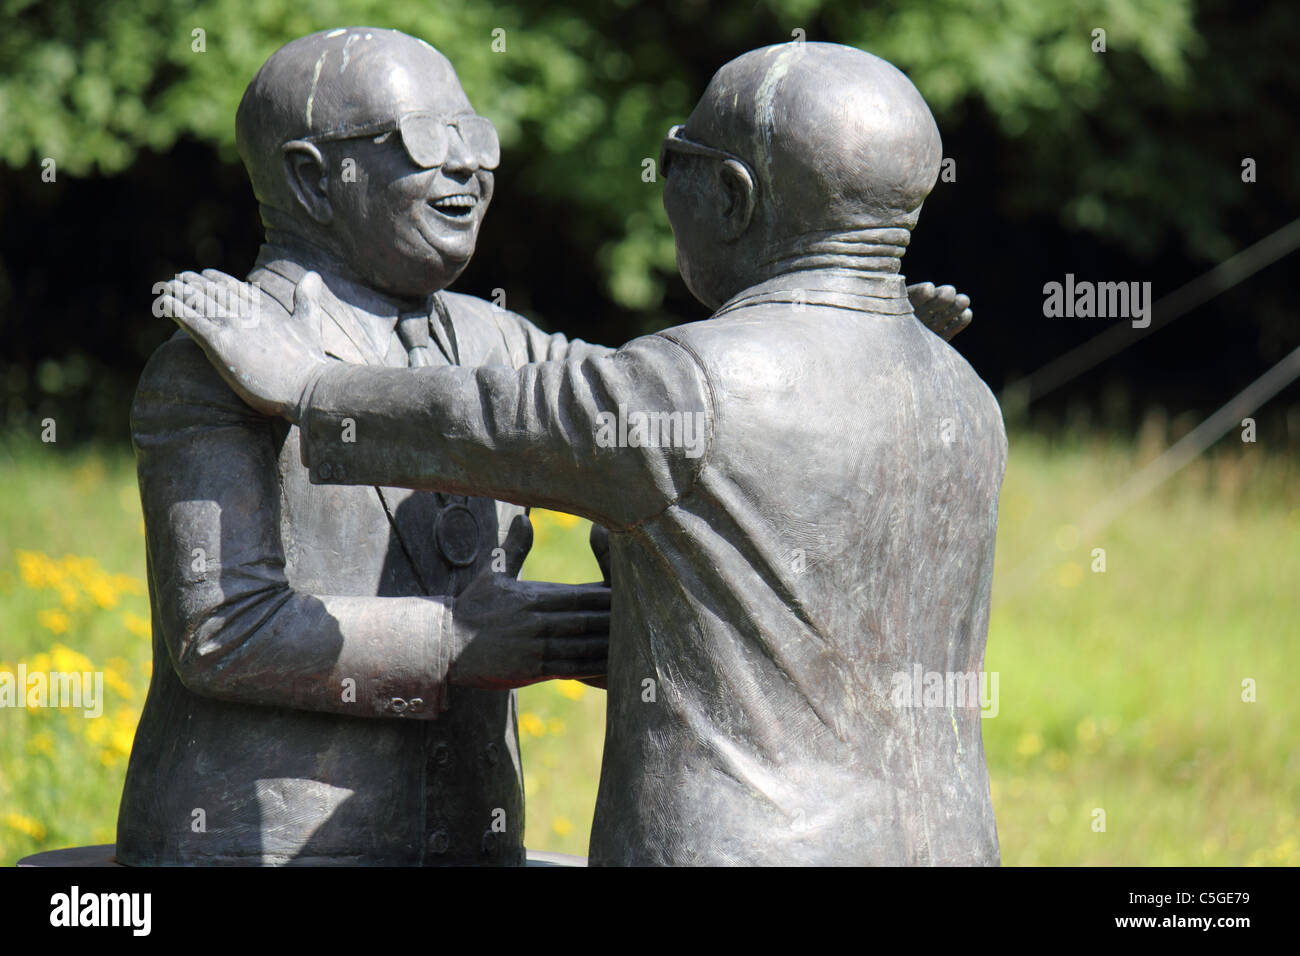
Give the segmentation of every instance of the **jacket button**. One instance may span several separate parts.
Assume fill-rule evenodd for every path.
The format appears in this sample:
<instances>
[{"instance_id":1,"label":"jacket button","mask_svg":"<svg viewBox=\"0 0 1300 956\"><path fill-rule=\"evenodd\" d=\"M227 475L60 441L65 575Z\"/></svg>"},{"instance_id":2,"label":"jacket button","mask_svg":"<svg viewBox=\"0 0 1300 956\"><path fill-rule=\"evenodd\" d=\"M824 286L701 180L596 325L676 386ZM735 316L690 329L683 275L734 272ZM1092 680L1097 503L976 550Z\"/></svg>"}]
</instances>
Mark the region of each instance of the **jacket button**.
<instances>
[{"instance_id":1,"label":"jacket button","mask_svg":"<svg viewBox=\"0 0 1300 956\"><path fill-rule=\"evenodd\" d=\"M329 463L323 463L317 467L317 474L320 479L329 479L332 475L332 470Z\"/></svg>"},{"instance_id":2,"label":"jacket button","mask_svg":"<svg viewBox=\"0 0 1300 956\"><path fill-rule=\"evenodd\" d=\"M408 703L406 700L399 697L393 697L390 702L390 708L396 713L400 714L406 711L408 707Z\"/></svg>"},{"instance_id":3,"label":"jacket button","mask_svg":"<svg viewBox=\"0 0 1300 956\"><path fill-rule=\"evenodd\" d=\"M432 833L428 838L426 845L428 852L439 855L446 853L450 845L450 838L445 830L440 829Z\"/></svg>"},{"instance_id":4,"label":"jacket button","mask_svg":"<svg viewBox=\"0 0 1300 956\"><path fill-rule=\"evenodd\" d=\"M489 766L494 766L499 762L500 756L496 743L491 742L487 744L484 753L484 757Z\"/></svg>"},{"instance_id":5,"label":"jacket button","mask_svg":"<svg viewBox=\"0 0 1300 956\"><path fill-rule=\"evenodd\" d=\"M479 553L481 530L476 517L469 508L461 504L450 504L437 517L434 533L435 543L448 563L455 567L467 567L474 563Z\"/></svg>"},{"instance_id":6,"label":"jacket button","mask_svg":"<svg viewBox=\"0 0 1300 956\"><path fill-rule=\"evenodd\" d=\"M440 742L434 747L433 758L435 765L442 767L446 766L450 760L450 754L448 745L444 742Z\"/></svg>"},{"instance_id":7,"label":"jacket button","mask_svg":"<svg viewBox=\"0 0 1300 956\"><path fill-rule=\"evenodd\" d=\"M409 710L413 713L418 713L423 709L424 703L422 698L417 697L411 699L409 702Z\"/></svg>"}]
</instances>

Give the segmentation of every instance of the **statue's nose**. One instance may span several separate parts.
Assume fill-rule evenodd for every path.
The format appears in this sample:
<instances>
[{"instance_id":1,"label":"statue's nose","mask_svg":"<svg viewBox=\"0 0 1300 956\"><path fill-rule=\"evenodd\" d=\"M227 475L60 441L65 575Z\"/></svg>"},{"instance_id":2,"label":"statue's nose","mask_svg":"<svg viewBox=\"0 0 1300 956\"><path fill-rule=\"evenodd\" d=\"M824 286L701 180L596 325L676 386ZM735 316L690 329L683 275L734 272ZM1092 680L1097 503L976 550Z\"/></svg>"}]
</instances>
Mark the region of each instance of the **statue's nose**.
<instances>
[{"instance_id":1,"label":"statue's nose","mask_svg":"<svg viewBox=\"0 0 1300 956\"><path fill-rule=\"evenodd\" d=\"M448 127L449 136L447 157L444 163L444 171L453 172L472 173L479 167L473 151L466 142L459 130L454 127Z\"/></svg>"}]
</instances>

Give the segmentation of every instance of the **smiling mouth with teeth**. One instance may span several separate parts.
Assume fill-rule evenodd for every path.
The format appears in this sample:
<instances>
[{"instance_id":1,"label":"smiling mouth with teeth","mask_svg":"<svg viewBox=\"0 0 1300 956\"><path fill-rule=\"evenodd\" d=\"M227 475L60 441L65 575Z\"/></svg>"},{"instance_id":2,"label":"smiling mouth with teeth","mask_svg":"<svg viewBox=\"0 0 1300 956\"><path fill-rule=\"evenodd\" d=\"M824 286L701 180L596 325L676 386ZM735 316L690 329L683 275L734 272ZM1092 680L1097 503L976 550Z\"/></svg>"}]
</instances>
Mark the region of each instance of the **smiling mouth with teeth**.
<instances>
[{"instance_id":1,"label":"smiling mouth with teeth","mask_svg":"<svg viewBox=\"0 0 1300 956\"><path fill-rule=\"evenodd\" d=\"M468 216L478 203L477 197L471 194L454 194L434 200L429 200L427 205L443 215L455 218L462 218Z\"/></svg>"}]
</instances>

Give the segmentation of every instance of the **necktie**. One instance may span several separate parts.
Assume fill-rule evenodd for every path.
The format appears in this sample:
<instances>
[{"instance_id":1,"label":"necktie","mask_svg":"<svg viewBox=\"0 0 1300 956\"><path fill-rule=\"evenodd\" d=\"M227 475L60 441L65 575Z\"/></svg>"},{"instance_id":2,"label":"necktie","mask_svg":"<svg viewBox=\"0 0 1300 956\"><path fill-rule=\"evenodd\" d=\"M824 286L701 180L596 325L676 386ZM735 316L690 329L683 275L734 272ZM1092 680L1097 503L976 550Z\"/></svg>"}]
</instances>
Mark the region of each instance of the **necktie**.
<instances>
[{"instance_id":1,"label":"necktie","mask_svg":"<svg viewBox=\"0 0 1300 956\"><path fill-rule=\"evenodd\" d=\"M441 510L435 524L435 542L446 561L454 568L471 566L479 553L479 525L473 513L467 506L469 500L464 496L435 493L434 497ZM430 315L426 312L412 312L399 315L396 330L399 339L408 352L409 368L432 366L430 347ZM431 303L444 323L444 328L451 328L441 304L434 298ZM385 501L395 533L397 524Z\"/></svg>"},{"instance_id":2,"label":"necktie","mask_svg":"<svg viewBox=\"0 0 1300 956\"><path fill-rule=\"evenodd\" d=\"M429 330L429 315L424 312L414 312L400 315L396 330L402 345L406 348L410 367L424 367L432 364L429 352L430 335Z\"/></svg>"}]
</instances>

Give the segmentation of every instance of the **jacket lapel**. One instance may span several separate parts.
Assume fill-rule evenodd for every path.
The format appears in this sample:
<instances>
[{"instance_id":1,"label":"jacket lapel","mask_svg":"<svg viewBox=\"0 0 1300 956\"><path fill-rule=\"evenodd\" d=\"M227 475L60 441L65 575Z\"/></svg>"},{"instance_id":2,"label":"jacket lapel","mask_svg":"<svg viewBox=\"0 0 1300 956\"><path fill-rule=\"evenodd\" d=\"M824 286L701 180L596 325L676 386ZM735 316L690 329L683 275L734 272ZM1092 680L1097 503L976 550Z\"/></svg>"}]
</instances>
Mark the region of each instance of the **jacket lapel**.
<instances>
[{"instance_id":1,"label":"jacket lapel","mask_svg":"<svg viewBox=\"0 0 1300 956\"><path fill-rule=\"evenodd\" d=\"M387 365L386 357L377 354L352 314L352 307L337 298L325 282L321 284L322 293L317 314L318 325L310 331L325 355L352 364L375 365ZM268 290L288 312L293 312L293 297L306 269L290 260L277 259L261 265L263 269L285 281L272 283L276 287Z\"/></svg>"}]
</instances>

